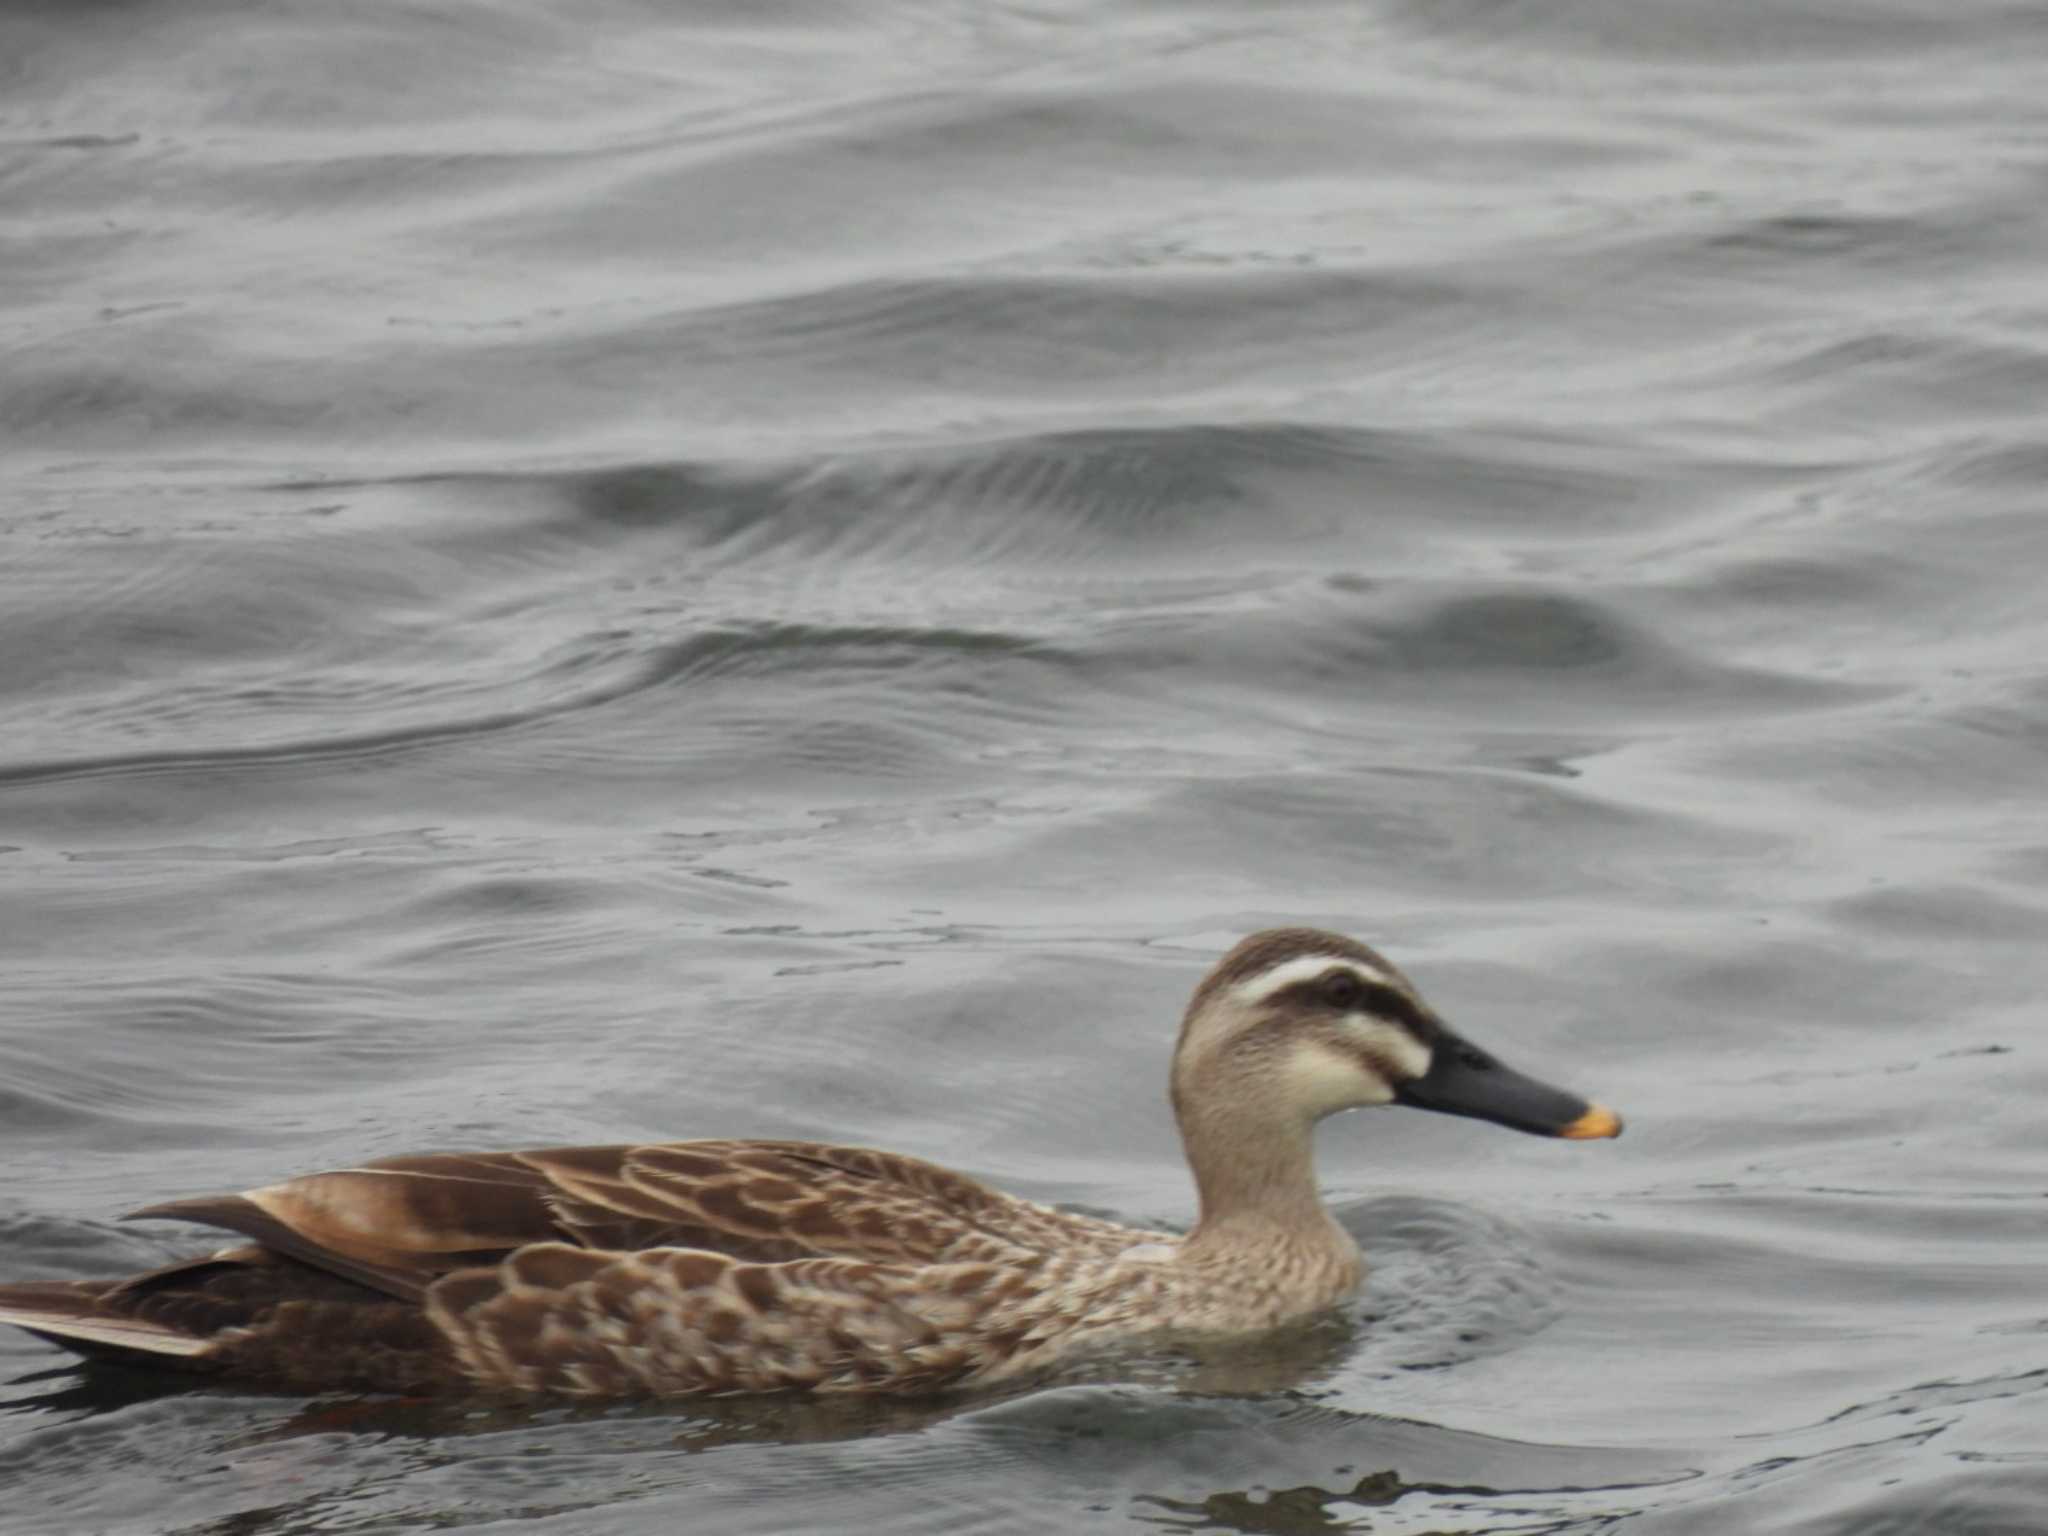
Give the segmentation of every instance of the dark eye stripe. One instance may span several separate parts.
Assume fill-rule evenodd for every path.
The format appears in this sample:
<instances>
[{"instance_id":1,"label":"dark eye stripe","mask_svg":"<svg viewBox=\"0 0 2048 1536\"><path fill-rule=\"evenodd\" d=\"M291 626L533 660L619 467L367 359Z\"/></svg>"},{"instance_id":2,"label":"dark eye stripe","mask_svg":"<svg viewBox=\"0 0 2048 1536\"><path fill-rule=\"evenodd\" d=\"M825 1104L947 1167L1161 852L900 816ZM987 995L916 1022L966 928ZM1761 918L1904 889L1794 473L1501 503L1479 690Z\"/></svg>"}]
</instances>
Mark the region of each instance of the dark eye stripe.
<instances>
[{"instance_id":1,"label":"dark eye stripe","mask_svg":"<svg viewBox=\"0 0 2048 1536\"><path fill-rule=\"evenodd\" d=\"M1358 1008L1402 1025L1424 1043L1434 1042L1438 1032L1434 1020L1409 996L1393 986L1354 974L1359 988ZM1275 1003L1324 1007L1329 1006L1322 993L1324 977L1287 988L1274 999Z\"/></svg>"},{"instance_id":2,"label":"dark eye stripe","mask_svg":"<svg viewBox=\"0 0 2048 1536\"><path fill-rule=\"evenodd\" d=\"M1435 1035L1432 1021L1408 995L1384 983L1366 981L1363 985L1363 1004L1366 1010L1405 1026L1421 1040L1428 1041Z\"/></svg>"}]
</instances>

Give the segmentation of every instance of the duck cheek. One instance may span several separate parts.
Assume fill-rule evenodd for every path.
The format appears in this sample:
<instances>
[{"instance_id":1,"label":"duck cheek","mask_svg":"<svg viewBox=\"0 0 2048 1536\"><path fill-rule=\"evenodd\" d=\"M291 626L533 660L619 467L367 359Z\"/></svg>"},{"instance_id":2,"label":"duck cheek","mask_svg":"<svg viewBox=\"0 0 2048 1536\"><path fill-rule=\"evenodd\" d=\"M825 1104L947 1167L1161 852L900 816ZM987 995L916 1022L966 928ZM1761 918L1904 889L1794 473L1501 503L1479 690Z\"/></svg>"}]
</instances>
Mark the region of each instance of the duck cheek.
<instances>
[{"instance_id":1,"label":"duck cheek","mask_svg":"<svg viewBox=\"0 0 2048 1536\"><path fill-rule=\"evenodd\" d=\"M1421 1079L1429 1073L1433 1059L1432 1049L1406 1030L1381 1019L1350 1023L1346 1032L1367 1062L1369 1070L1385 1084L1394 1085Z\"/></svg>"},{"instance_id":2,"label":"duck cheek","mask_svg":"<svg viewBox=\"0 0 2048 1536\"><path fill-rule=\"evenodd\" d=\"M1395 1093L1383 1069L1371 1056L1322 1041L1307 1042L1288 1055L1284 1069L1286 1097L1312 1120L1347 1109L1391 1103Z\"/></svg>"}]
</instances>

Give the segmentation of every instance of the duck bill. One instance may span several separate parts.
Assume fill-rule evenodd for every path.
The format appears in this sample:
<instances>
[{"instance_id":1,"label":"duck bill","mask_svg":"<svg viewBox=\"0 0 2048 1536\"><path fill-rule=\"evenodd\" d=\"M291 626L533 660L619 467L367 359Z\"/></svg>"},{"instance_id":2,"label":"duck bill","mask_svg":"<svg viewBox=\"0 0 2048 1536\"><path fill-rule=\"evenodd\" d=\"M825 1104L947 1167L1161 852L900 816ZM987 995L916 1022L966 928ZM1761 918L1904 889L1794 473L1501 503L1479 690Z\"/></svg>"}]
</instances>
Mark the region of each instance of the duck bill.
<instances>
[{"instance_id":1,"label":"duck bill","mask_svg":"<svg viewBox=\"0 0 2048 1536\"><path fill-rule=\"evenodd\" d=\"M1616 1112L1517 1072L1452 1040L1437 1045L1427 1073L1396 1088L1396 1102L1443 1113L1482 1119L1531 1134L1572 1139L1608 1138L1620 1135L1623 1123Z\"/></svg>"}]
</instances>

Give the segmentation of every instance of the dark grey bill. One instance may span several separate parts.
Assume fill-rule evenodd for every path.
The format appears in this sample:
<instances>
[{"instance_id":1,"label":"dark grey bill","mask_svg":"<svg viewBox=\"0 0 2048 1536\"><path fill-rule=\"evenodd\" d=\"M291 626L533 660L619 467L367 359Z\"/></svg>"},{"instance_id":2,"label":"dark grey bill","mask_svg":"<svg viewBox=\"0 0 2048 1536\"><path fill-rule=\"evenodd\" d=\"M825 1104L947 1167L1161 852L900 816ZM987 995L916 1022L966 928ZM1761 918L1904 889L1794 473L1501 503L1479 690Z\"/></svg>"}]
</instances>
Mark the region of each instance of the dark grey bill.
<instances>
[{"instance_id":1,"label":"dark grey bill","mask_svg":"<svg viewBox=\"0 0 2048 1536\"><path fill-rule=\"evenodd\" d=\"M1395 1096L1398 1103L1448 1114L1478 1118L1532 1134L1581 1140L1620 1135L1623 1121L1613 1111L1519 1073L1454 1037L1439 1041L1433 1052L1430 1069L1424 1076L1396 1087Z\"/></svg>"}]
</instances>

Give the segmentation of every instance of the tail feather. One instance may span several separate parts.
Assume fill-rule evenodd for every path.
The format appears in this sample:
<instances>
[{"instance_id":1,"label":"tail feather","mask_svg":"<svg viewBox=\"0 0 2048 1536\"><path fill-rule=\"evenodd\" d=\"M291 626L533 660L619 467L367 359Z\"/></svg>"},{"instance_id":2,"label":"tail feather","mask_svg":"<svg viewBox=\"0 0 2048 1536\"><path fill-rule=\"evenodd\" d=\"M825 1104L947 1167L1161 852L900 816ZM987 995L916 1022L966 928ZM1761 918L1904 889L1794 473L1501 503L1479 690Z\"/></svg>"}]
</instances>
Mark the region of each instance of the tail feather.
<instances>
[{"instance_id":1,"label":"tail feather","mask_svg":"<svg viewBox=\"0 0 2048 1536\"><path fill-rule=\"evenodd\" d=\"M148 1319L124 1313L106 1304L119 1282L85 1281L0 1286L0 1322L15 1325L41 1338L85 1354L134 1358L145 1357L166 1363L202 1356L211 1348L212 1341Z\"/></svg>"},{"instance_id":2,"label":"tail feather","mask_svg":"<svg viewBox=\"0 0 2048 1536\"><path fill-rule=\"evenodd\" d=\"M444 1338L421 1308L361 1284L253 1246L227 1250L126 1278L0 1285L0 1324L11 1324L93 1361L230 1377L285 1390L413 1391L442 1389L466 1381Z\"/></svg>"}]
</instances>

